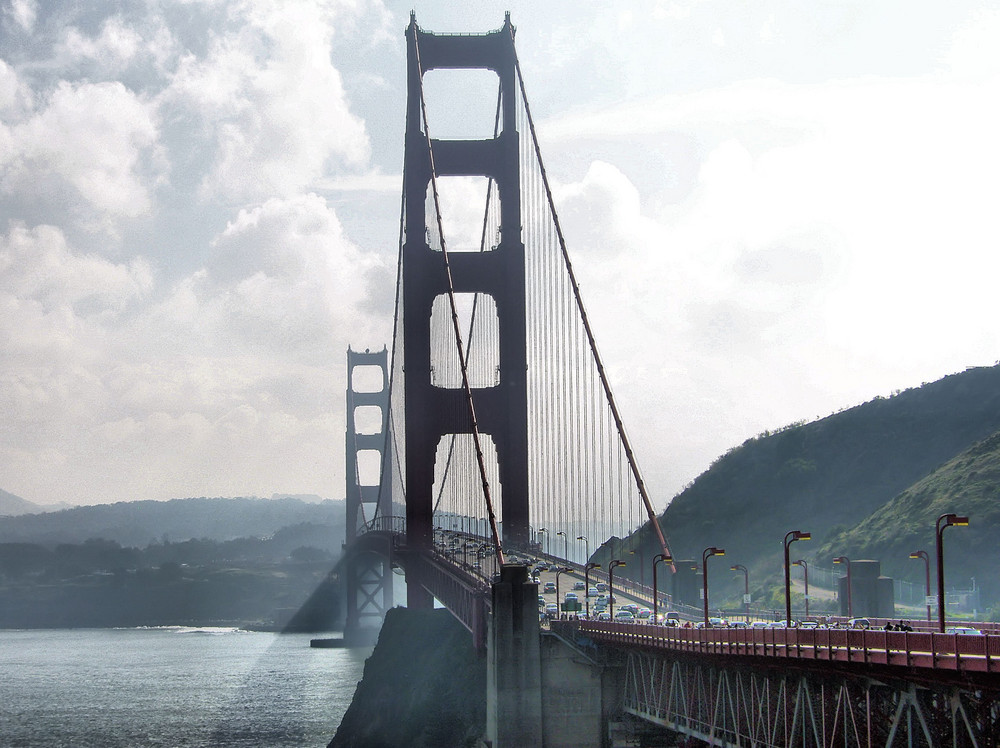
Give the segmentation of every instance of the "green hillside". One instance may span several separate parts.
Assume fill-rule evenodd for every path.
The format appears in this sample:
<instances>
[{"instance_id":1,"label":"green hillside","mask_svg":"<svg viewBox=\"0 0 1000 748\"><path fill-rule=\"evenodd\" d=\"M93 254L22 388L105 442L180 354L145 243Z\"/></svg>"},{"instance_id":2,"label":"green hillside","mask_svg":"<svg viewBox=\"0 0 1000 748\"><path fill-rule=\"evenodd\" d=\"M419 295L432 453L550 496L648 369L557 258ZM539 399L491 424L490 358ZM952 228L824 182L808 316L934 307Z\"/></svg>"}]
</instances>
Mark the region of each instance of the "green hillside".
<instances>
[{"instance_id":1,"label":"green hillside","mask_svg":"<svg viewBox=\"0 0 1000 748\"><path fill-rule=\"evenodd\" d=\"M877 510L870 516L851 529L838 533L816 551L816 556L821 558L843 555L853 558L877 558L881 560L883 573L895 577L913 577L915 572L923 573L924 565L909 558L909 552L927 550L932 560L932 585L934 581L933 561L935 556L935 520L944 513L953 513L970 516L970 526L947 529L943 536L946 564L946 579L963 580L975 577L983 589L983 596L993 600L1000 599L1000 584L995 573L1000 566L1000 546L997 542L997 532L1000 528L1000 433L996 433L948 462Z\"/></svg>"},{"instance_id":2,"label":"green hillside","mask_svg":"<svg viewBox=\"0 0 1000 748\"><path fill-rule=\"evenodd\" d=\"M1000 366L975 368L886 398L880 398L811 423L792 426L748 440L722 457L673 500L660 519L675 559L700 559L703 547L725 547L727 554L718 565L746 564L756 580L780 579L782 565L782 539L789 530L811 531L814 540L797 544L795 553L829 569L833 542L883 506L979 442L1000 431ZM906 539L855 546L860 556L883 560L887 573L896 568L894 557L907 542L926 545L937 509L927 493L913 501L929 503L913 516L913 533ZM987 479L952 473L939 495L960 497L960 487L985 484ZM657 551L649 527L626 542L648 559ZM977 580L996 573L997 559L984 555L975 562ZM737 592L737 575L718 575L720 591ZM973 517L984 533L1000 529L991 518ZM930 516L930 530L919 536L916 526ZM852 554L849 547L839 549L835 555ZM961 507L947 511L974 512ZM918 578L915 569L906 574Z\"/></svg>"}]
</instances>

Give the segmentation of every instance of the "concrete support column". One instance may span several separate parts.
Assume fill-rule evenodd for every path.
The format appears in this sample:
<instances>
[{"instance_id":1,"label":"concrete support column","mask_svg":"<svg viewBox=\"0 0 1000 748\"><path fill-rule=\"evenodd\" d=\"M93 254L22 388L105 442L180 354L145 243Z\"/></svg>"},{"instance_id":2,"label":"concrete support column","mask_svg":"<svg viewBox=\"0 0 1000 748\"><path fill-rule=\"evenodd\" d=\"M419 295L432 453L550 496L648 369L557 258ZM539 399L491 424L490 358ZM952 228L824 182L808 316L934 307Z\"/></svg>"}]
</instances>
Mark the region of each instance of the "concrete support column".
<instances>
[{"instance_id":1,"label":"concrete support column","mask_svg":"<svg viewBox=\"0 0 1000 748\"><path fill-rule=\"evenodd\" d=\"M537 601L537 584L529 582L527 566L505 564L501 569L500 580L492 585L492 615L489 622L487 662L487 739L493 748L542 748L542 714L540 637Z\"/></svg>"}]
</instances>

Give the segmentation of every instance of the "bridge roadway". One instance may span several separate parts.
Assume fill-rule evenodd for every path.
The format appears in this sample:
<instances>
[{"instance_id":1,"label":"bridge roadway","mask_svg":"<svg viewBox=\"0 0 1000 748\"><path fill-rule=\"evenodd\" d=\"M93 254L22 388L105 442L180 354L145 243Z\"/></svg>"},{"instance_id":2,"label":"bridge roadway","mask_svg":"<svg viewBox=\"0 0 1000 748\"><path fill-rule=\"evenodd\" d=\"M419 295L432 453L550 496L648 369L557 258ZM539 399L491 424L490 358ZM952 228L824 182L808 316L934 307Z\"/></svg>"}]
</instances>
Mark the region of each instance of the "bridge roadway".
<instances>
[{"instance_id":1,"label":"bridge roadway","mask_svg":"<svg viewBox=\"0 0 1000 748\"><path fill-rule=\"evenodd\" d=\"M614 714L628 714L644 723L720 746L758 746L772 748L843 745L855 748L1000 746L1000 635L968 636L927 632L831 629L682 628L640 623L571 619L547 622L558 640L575 644L577 655L564 655L561 662L590 662L589 668L574 675L545 676L545 724L578 725L584 712L602 723L585 723L589 732L604 734ZM490 583L495 581L492 556L479 554L483 540L461 537L457 551L450 538L430 552L408 552L398 528L380 533L392 544L392 555L407 571L419 574L425 587L469 628L478 646L486 645L486 620L491 608ZM559 598L585 576L575 567L560 576ZM539 574L539 592L545 601L557 602L556 592L543 593L545 583L557 579L554 571ZM579 690L596 667L602 669L597 692L587 694ZM648 601L615 585L617 606L630 599L649 607ZM611 703L598 694L616 694ZM607 576L591 575L591 585Z\"/></svg>"},{"instance_id":2,"label":"bridge roadway","mask_svg":"<svg viewBox=\"0 0 1000 748\"><path fill-rule=\"evenodd\" d=\"M1000 635L960 635L929 632L901 632L877 630L769 628L763 629L743 628L689 629L646 624L590 621L576 621L553 621L553 630L619 646L717 656L793 659L822 662L905 667L915 674L948 679L953 674L965 677L1000 672Z\"/></svg>"}]
</instances>

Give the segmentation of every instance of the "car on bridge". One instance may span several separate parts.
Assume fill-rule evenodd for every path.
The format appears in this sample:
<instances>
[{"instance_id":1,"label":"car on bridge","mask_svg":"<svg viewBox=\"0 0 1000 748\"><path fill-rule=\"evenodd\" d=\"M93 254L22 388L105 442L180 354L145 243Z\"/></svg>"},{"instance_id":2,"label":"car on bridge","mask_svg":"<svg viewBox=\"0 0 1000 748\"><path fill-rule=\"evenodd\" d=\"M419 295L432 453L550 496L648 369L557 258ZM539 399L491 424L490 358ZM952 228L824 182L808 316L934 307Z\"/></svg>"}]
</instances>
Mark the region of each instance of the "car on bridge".
<instances>
[{"instance_id":1,"label":"car on bridge","mask_svg":"<svg viewBox=\"0 0 1000 748\"><path fill-rule=\"evenodd\" d=\"M615 613L614 617L616 621L621 622L631 622L635 620L633 613L629 610L621 609Z\"/></svg>"},{"instance_id":2,"label":"car on bridge","mask_svg":"<svg viewBox=\"0 0 1000 748\"><path fill-rule=\"evenodd\" d=\"M856 629L871 629L871 624L868 618L853 618L847 621L847 628Z\"/></svg>"},{"instance_id":3,"label":"car on bridge","mask_svg":"<svg viewBox=\"0 0 1000 748\"><path fill-rule=\"evenodd\" d=\"M983 631L971 627L961 626L952 626L945 629L945 634L962 635L966 635L983 636Z\"/></svg>"},{"instance_id":4,"label":"car on bridge","mask_svg":"<svg viewBox=\"0 0 1000 748\"><path fill-rule=\"evenodd\" d=\"M564 598L564 602L574 601L574 602L578 601L578 595L573 591L565 593Z\"/></svg>"},{"instance_id":5,"label":"car on bridge","mask_svg":"<svg viewBox=\"0 0 1000 748\"><path fill-rule=\"evenodd\" d=\"M611 617L610 613L606 610L601 610L597 615L597 621L610 621Z\"/></svg>"},{"instance_id":6,"label":"car on bridge","mask_svg":"<svg viewBox=\"0 0 1000 748\"><path fill-rule=\"evenodd\" d=\"M582 590L586 589L586 584L582 581L575 581L573 589L576 590Z\"/></svg>"},{"instance_id":7,"label":"car on bridge","mask_svg":"<svg viewBox=\"0 0 1000 748\"><path fill-rule=\"evenodd\" d=\"M652 611L648 608L642 607L635 613L635 617L641 620L649 620L652 615Z\"/></svg>"},{"instance_id":8,"label":"car on bridge","mask_svg":"<svg viewBox=\"0 0 1000 748\"><path fill-rule=\"evenodd\" d=\"M553 593L557 592L555 583L550 581L545 583L544 588L544 593Z\"/></svg>"},{"instance_id":9,"label":"car on bridge","mask_svg":"<svg viewBox=\"0 0 1000 748\"><path fill-rule=\"evenodd\" d=\"M596 587L590 587L587 591L587 597L598 597L599 593Z\"/></svg>"},{"instance_id":10,"label":"car on bridge","mask_svg":"<svg viewBox=\"0 0 1000 748\"><path fill-rule=\"evenodd\" d=\"M559 609L557 603L548 603L545 607L545 613L547 617L552 618L557 618L559 614Z\"/></svg>"}]
</instances>

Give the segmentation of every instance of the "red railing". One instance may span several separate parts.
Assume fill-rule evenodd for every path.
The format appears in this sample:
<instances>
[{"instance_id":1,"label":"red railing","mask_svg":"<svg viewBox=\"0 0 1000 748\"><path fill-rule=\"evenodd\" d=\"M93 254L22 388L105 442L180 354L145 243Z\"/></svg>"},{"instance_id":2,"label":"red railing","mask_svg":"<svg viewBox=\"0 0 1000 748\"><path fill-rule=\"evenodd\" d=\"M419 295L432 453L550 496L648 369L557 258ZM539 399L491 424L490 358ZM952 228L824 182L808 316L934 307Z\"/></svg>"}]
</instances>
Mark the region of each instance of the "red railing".
<instances>
[{"instance_id":1,"label":"red railing","mask_svg":"<svg viewBox=\"0 0 1000 748\"><path fill-rule=\"evenodd\" d=\"M564 626L594 640L620 645L717 655L801 659L923 668L952 671L993 673L1000 672L1000 635L961 635L919 632L899 632L872 630L817 629L689 629L642 624L586 621L553 622L554 631Z\"/></svg>"}]
</instances>

